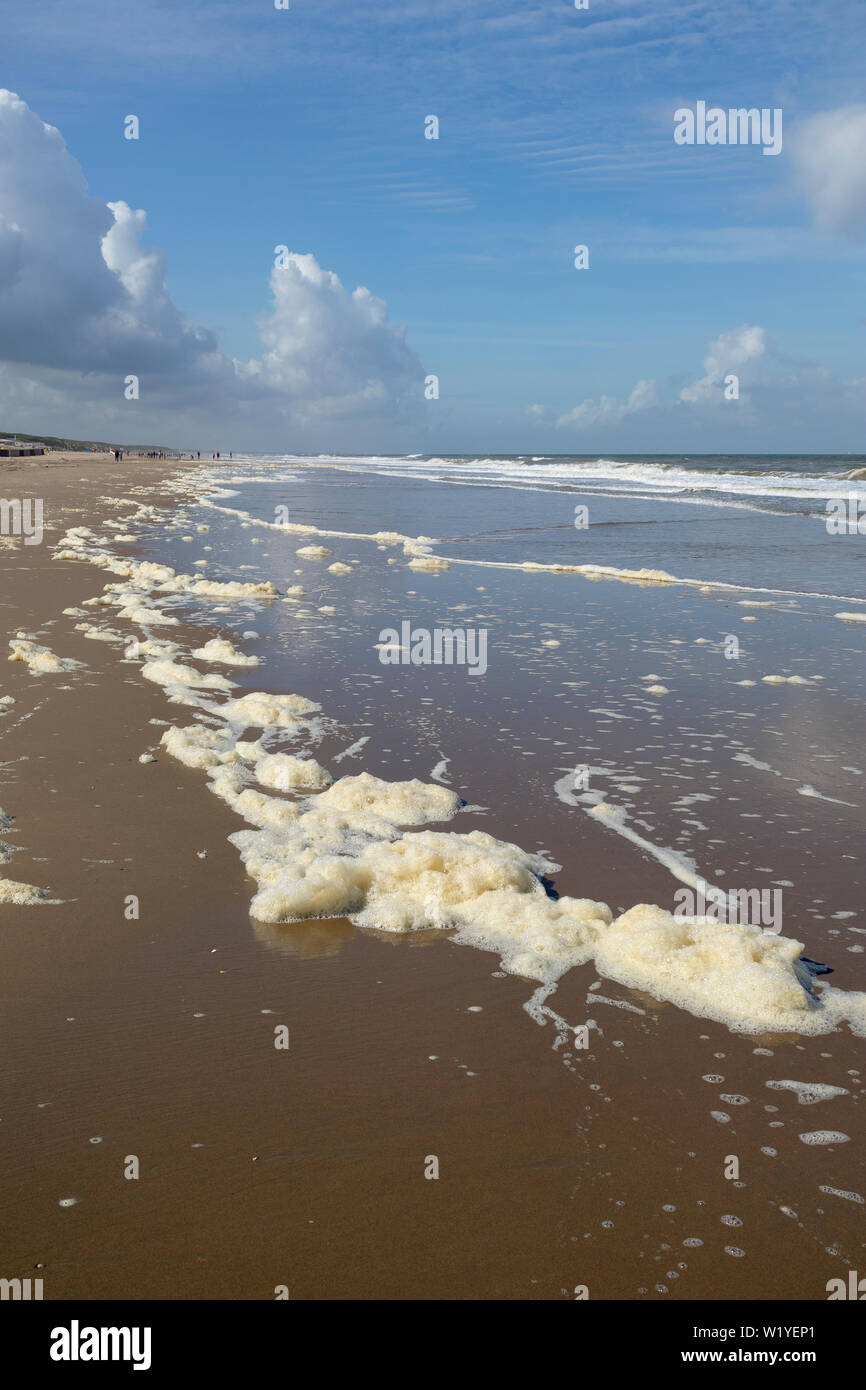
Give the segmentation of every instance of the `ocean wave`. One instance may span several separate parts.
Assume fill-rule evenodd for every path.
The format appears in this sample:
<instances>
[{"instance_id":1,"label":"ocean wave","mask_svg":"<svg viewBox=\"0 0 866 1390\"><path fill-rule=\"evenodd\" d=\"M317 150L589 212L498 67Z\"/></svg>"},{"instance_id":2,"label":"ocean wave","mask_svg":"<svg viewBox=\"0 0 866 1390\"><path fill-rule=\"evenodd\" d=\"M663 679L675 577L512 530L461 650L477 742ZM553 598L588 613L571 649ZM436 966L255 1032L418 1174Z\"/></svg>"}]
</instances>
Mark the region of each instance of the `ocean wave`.
<instances>
[{"instance_id":1,"label":"ocean wave","mask_svg":"<svg viewBox=\"0 0 866 1390\"><path fill-rule=\"evenodd\" d=\"M596 494L633 495L636 489L652 498L693 497L707 500L714 495L745 499L754 504L762 499L784 499L793 505L850 495L866 502L866 472L856 459L804 460L805 468L784 467L795 460L779 459L768 461L752 456L737 456L736 464L723 456L669 456L658 458L624 459L569 456L508 456L411 455L397 456L365 455L271 455L258 458L264 465L289 464L337 466L354 471L481 486L515 486L526 489L578 491L589 484Z\"/></svg>"}]
</instances>

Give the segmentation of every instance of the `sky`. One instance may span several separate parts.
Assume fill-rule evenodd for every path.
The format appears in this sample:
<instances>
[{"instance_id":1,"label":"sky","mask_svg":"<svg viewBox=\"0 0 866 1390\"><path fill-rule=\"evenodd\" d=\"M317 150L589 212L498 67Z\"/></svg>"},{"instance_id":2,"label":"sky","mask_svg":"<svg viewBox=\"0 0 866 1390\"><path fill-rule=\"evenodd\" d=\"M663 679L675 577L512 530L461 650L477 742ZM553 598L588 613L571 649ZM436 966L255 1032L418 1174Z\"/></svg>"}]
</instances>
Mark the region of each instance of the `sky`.
<instances>
[{"instance_id":1,"label":"sky","mask_svg":"<svg viewBox=\"0 0 866 1390\"><path fill-rule=\"evenodd\" d=\"M501 454L842 453L866 451L863 282L866 223L866 9L861 0L592 0L581 10L570 0L290 0L286 10L269 0L5 1L0 18L0 429L224 451ZM675 112L708 107L781 111L781 151L772 155L760 144L677 143ZM588 247L586 267L576 268L575 247Z\"/></svg>"}]
</instances>

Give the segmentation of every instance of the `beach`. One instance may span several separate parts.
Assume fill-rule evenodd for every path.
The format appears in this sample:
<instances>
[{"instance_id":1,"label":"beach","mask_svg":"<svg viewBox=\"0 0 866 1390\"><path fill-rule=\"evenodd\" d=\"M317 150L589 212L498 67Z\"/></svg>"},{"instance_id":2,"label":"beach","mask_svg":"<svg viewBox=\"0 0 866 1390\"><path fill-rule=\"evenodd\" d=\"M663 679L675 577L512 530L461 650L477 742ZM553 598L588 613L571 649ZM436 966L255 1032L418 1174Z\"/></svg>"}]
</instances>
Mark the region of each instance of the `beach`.
<instances>
[{"instance_id":1,"label":"beach","mask_svg":"<svg viewBox=\"0 0 866 1390\"><path fill-rule=\"evenodd\" d=\"M46 1297L86 1299L813 1300L862 1261L864 992L862 699L864 666L862 536L830 533L820 519L827 499L865 495L845 466L556 461L264 456L215 465L60 454L0 464L3 496L43 499L44 542L4 537L2 605L12 660L0 666L5 861L1 885L3 1269L44 1278ZM700 905L712 886L752 895L773 920L707 926L704 912L674 915L683 889ZM449 660L433 661L425 638L460 629ZM794 969L801 955L834 973Z\"/></svg>"}]
</instances>

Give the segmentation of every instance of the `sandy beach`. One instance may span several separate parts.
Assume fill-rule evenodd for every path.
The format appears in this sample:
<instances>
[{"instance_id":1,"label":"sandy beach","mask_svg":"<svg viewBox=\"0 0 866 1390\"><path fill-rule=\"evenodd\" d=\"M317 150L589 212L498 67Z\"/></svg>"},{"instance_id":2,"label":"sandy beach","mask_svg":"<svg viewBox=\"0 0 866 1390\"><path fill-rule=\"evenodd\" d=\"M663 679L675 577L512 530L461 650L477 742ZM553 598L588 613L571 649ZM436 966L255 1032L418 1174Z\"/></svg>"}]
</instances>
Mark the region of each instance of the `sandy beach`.
<instances>
[{"instance_id":1,"label":"sandy beach","mask_svg":"<svg viewBox=\"0 0 866 1390\"><path fill-rule=\"evenodd\" d=\"M750 612L737 598L664 584L424 564L374 533L363 512L393 525L367 484L329 464L288 471L277 493L295 523L323 534L279 536L245 519L243 464L197 488L197 466L56 454L0 467L4 495L44 499L44 544L0 548L6 639L46 649L68 668L41 672L35 658L2 663L3 743L4 879L34 886L42 901L1 904L3 966L0 1158L4 1194L3 1268L43 1275L47 1298L269 1299L283 1285L294 1299L573 1299L583 1285L597 1299L821 1299L826 1281L855 1267L862 1247L862 1038L855 1034L863 972L856 928L859 815L849 816L853 771L802 795L804 750L824 733L840 764L852 762L858 728L845 683L858 677L848 654L837 677L811 622L809 643L792 641L790 600L764 611L757 681L722 691L702 648ZM160 743L169 726L195 727L179 700L237 700L254 691L294 694L323 706L312 757L334 778L418 779L429 795L463 798L457 821L427 813L434 832L480 833L557 863L556 893L609 904L615 917L644 902L672 912L679 856L709 854L725 883L794 882L782 932L834 969L831 986L854 1021L737 1032L741 996L700 1009L677 1004L674 984L630 988L603 959L564 970L549 996L502 939L437 929L383 930L331 912L304 922L249 915L270 880L249 878L229 837L275 809L239 788L214 796L202 774ZM457 620L488 627L492 668L479 680L450 668L383 665L375 644L388 619ZM215 580L213 594L172 590L170 628L86 604L118 577L81 560L106 554ZM169 663L203 666L237 688L184 692L177 671L141 676L161 655L125 652L143 632L177 645ZM258 656L259 669L191 658L216 636ZM629 840L603 816L643 785ZM581 763L606 790L585 806L564 773ZM761 681L800 653L808 690ZM219 596L219 584L273 585L273 597ZM440 534L404 489L415 530ZM415 558L460 551L454 544L416 545ZM689 792L666 779L701 769ZM193 704L199 729L218 724Z\"/></svg>"},{"instance_id":2,"label":"sandy beach","mask_svg":"<svg viewBox=\"0 0 866 1390\"><path fill-rule=\"evenodd\" d=\"M866 751L866 465L859 273L866 229L863 3L614 3L402 5L144 3L6 6L0 98L0 1304L30 1305L9 1320L16 1366L111 1364L194 1378L283 1371L292 1303L401 1304L575 1303L583 1372L747 1363L835 1370L856 1322L824 1304L866 1300Z\"/></svg>"}]
</instances>

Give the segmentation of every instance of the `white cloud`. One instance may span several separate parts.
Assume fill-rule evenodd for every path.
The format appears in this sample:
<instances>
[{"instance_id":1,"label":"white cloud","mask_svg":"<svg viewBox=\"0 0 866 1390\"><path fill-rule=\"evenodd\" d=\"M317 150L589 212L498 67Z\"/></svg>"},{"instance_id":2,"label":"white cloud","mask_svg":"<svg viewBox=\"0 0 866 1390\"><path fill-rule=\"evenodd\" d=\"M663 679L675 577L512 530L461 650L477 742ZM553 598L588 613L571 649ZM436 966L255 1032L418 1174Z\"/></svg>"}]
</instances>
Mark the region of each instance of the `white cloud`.
<instances>
[{"instance_id":1,"label":"white cloud","mask_svg":"<svg viewBox=\"0 0 866 1390\"><path fill-rule=\"evenodd\" d=\"M799 123L788 146L793 159L799 184L809 203L815 220L821 228L851 235L866 226L866 104L859 103L816 114Z\"/></svg>"},{"instance_id":2,"label":"white cloud","mask_svg":"<svg viewBox=\"0 0 866 1390\"><path fill-rule=\"evenodd\" d=\"M657 390L655 381L642 379L633 389L626 401L622 402L613 397L602 395L597 402L588 398L569 412L558 417L555 424L558 428L572 425L580 427L595 425L599 423L612 424L620 423L628 416L657 405Z\"/></svg>"},{"instance_id":3,"label":"white cloud","mask_svg":"<svg viewBox=\"0 0 866 1390\"><path fill-rule=\"evenodd\" d=\"M334 273L321 268L312 254L289 254L284 268L271 270L272 308L259 325L265 351L262 358L243 363L224 353L214 333L190 323L168 294L164 255L141 245L147 229L146 214L119 201L106 204L88 193L83 173L56 129L43 123L19 97L0 88L0 363L0 403L35 397L41 381L55 417L65 395L74 414L87 402L89 410L113 411L128 373L140 377L141 407L158 407L165 420L241 416L302 427L333 420L397 421L410 415L423 397L423 369L402 328L389 320L387 305L364 288L347 291ZM131 423L121 410L117 422Z\"/></svg>"},{"instance_id":4,"label":"white cloud","mask_svg":"<svg viewBox=\"0 0 866 1390\"><path fill-rule=\"evenodd\" d=\"M762 357L766 349L766 331L759 326L744 325L724 332L710 344L708 354L704 362L705 375L695 383L682 389L679 398L682 402L694 403L724 400L724 377L746 364Z\"/></svg>"},{"instance_id":5,"label":"white cloud","mask_svg":"<svg viewBox=\"0 0 866 1390\"><path fill-rule=\"evenodd\" d=\"M723 419L726 431L726 452L752 446L742 444L747 434L768 425L774 430L773 447L792 452L825 446L807 440L821 440L842 422L848 432L844 436L848 450L857 448L857 432L862 415L862 381L853 375L841 375L818 362L787 356L772 344L765 329L758 325L742 325L722 333L708 344L703 376L675 393L660 394L653 381L641 380L624 402L604 394L597 400L589 399L556 420L557 426L597 427L605 432L590 437L608 448L614 428L620 448L631 438L644 436L646 422L639 412L653 408L652 427L656 441L667 436L672 453L706 448L707 428L718 431ZM738 376L739 394L726 397L725 378L732 373ZM637 418L637 435L627 427Z\"/></svg>"},{"instance_id":6,"label":"white cloud","mask_svg":"<svg viewBox=\"0 0 866 1390\"><path fill-rule=\"evenodd\" d=\"M296 402L295 417L307 424L325 417L369 414L410 399L413 392L420 398L420 364L406 340L405 329L389 322L386 303L361 286L349 295L334 272L322 270L312 255L288 254L285 266L273 269L269 280L274 298L272 312L259 324L262 341L269 349L259 367L271 390Z\"/></svg>"}]
</instances>

